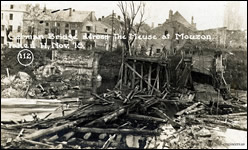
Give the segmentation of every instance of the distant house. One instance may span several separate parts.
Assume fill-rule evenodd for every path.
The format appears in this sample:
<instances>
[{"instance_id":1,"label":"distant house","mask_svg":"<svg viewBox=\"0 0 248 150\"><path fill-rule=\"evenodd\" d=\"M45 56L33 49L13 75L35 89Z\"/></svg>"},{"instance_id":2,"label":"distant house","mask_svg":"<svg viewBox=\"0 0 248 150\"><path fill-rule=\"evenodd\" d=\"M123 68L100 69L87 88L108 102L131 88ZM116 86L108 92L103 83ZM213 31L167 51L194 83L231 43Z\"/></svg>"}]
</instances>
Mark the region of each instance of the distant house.
<instances>
[{"instance_id":1,"label":"distant house","mask_svg":"<svg viewBox=\"0 0 248 150\"><path fill-rule=\"evenodd\" d=\"M83 40L81 32L85 26L86 23L90 21L90 22L94 22L96 21L95 12L93 11L77 11L71 8L67 9L59 10L49 10L45 8L41 10L37 5L37 9L33 9L31 6L28 11L29 12L28 14L24 16L23 22L24 26L23 34L27 35L38 36L42 35L44 38L40 40L39 38L37 39L32 40L32 42L37 46L41 45L39 46L42 48L41 44L42 45L44 45L51 46L52 42L56 43L65 44L69 44L71 48L75 48L75 44L79 45L78 44L83 42ZM51 35L59 37L59 38L54 39L50 39L50 34ZM69 36L74 37L73 40L69 40L72 38L63 38L67 36L68 37ZM29 43L29 40L25 40L26 44ZM84 48L84 46L83 46L79 48Z\"/></svg>"},{"instance_id":2,"label":"distant house","mask_svg":"<svg viewBox=\"0 0 248 150\"><path fill-rule=\"evenodd\" d=\"M14 44L22 43L22 39L20 38L22 34L23 24L23 17L26 12L26 6L22 4L4 4L6 5L1 5L1 45ZM10 38L7 37L8 34Z\"/></svg>"},{"instance_id":3,"label":"distant house","mask_svg":"<svg viewBox=\"0 0 248 150\"><path fill-rule=\"evenodd\" d=\"M109 50L111 37L112 30L111 32L111 27L105 24L100 21L86 21L83 25L82 27L81 34L83 38L82 40L85 46L88 40L91 44L89 44L89 47L90 49L94 47L97 48L104 50Z\"/></svg>"},{"instance_id":4,"label":"distant house","mask_svg":"<svg viewBox=\"0 0 248 150\"><path fill-rule=\"evenodd\" d=\"M112 29L112 25L113 27L113 35L123 35L124 22L122 21L120 16L118 15L117 17L116 13L112 13L114 14L111 14L105 17L103 16L98 20L101 20L102 23L108 26ZM117 48L118 44L120 46L122 46L123 43L122 42L120 39L121 38L113 38L113 48Z\"/></svg>"},{"instance_id":5,"label":"distant house","mask_svg":"<svg viewBox=\"0 0 248 150\"><path fill-rule=\"evenodd\" d=\"M220 28L215 28L203 30L198 30L195 32L196 34L205 35L209 35L211 36L211 40L209 40L209 45L206 46L211 47L231 48L246 49L247 49L247 35L246 31L236 30L228 30L227 27L218 27ZM200 45L201 44L200 42L196 43L196 44Z\"/></svg>"},{"instance_id":6,"label":"distant house","mask_svg":"<svg viewBox=\"0 0 248 150\"><path fill-rule=\"evenodd\" d=\"M196 30L196 25L193 20L193 16L190 24L177 10L173 15L173 10L169 10L169 18L162 24L160 24L151 31L151 35L156 35L157 39L153 39L149 41L149 48L148 46L149 51L152 51L152 55L159 55L163 51L167 51L167 54L175 54L177 50L181 49L186 42L187 41L180 38L176 38L176 34L181 35L182 33L184 34L188 34Z\"/></svg>"}]
</instances>

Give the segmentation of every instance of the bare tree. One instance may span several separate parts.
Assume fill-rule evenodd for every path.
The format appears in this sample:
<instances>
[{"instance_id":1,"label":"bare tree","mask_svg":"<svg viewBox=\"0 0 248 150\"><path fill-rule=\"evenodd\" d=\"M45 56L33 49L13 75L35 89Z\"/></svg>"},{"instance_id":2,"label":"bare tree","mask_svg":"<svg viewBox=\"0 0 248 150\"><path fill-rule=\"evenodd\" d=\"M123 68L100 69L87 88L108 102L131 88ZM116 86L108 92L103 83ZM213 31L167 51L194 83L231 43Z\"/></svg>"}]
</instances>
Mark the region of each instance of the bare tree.
<instances>
[{"instance_id":1,"label":"bare tree","mask_svg":"<svg viewBox=\"0 0 248 150\"><path fill-rule=\"evenodd\" d=\"M120 9L123 16L124 22L123 35L124 33L125 39L124 38L123 41L126 47L126 51L128 51L131 56L133 53L132 49L131 48L132 45L135 40L136 37L131 35L137 34L138 36L140 28L144 23L145 4L144 2L140 2L137 6L133 1L129 2L126 2L125 0L124 4L121 0L121 2L118 2L118 6ZM140 14L139 22L135 25L135 19L136 19L138 14Z\"/></svg>"}]
</instances>

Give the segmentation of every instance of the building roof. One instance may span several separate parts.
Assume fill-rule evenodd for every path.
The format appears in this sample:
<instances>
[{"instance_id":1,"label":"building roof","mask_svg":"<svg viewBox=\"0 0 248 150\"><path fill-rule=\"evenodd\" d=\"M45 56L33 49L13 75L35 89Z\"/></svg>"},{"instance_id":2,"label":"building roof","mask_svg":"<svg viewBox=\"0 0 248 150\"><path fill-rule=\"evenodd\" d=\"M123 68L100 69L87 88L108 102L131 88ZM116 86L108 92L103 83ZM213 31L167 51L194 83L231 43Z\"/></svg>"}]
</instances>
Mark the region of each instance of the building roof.
<instances>
[{"instance_id":1,"label":"building roof","mask_svg":"<svg viewBox=\"0 0 248 150\"><path fill-rule=\"evenodd\" d=\"M72 22L84 22L87 18L89 19L92 17L93 20L96 20L95 13L94 11L76 11L68 9L64 10L54 10L48 9L44 11L44 9L38 9L34 11L33 11L31 7L31 11L27 11L29 12L25 15L24 16L24 20L34 20L51 21L55 21ZM71 10L71 14L70 16L70 12Z\"/></svg>"},{"instance_id":2,"label":"building roof","mask_svg":"<svg viewBox=\"0 0 248 150\"><path fill-rule=\"evenodd\" d=\"M224 30L228 28L226 27L218 27L216 28L212 28L208 29L198 30L199 31L212 30Z\"/></svg>"},{"instance_id":3,"label":"building roof","mask_svg":"<svg viewBox=\"0 0 248 150\"><path fill-rule=\"evenodd\" d=\"M111 34L111 28L110 26L105 24L100 21L86 21L84 25L85 26L90 26L94 29L92 30L93 34L95 32L98 34ZM82 32L87 32L86 28L84 28L83 27ZM104 30L107 29L107 32Z\"/></svg>"},{"instance_id":4,"label":"building roof","mask_svg":"<svg viewBox=\"0 0 248 150\"><path fill-rule=\"evenodd\" d=\"M180 14L177 10L173 15L172 17L172 21L177 21L186 26L187 27L192 28L190 27L194 27Z\"/></svg>"},{"instance_id":5,"label":"building roof","mask_svg":"<svg viewBox=\"0 0 248 150\"><path fill-rule=\"evenodd\" d=\"M184 26L186 28L191 29L189 30L194 30L196 29L194 25L190 24L177 10L171 17L172 18L167 19L164 23L152 29L153 34L155 31L155 33L158 32L165 32L163 31L165 28L165 26L174 26L178 24L180 24Z\"/></svg>"},{"instance_id":6,"label":"building roof","mask_svg":"<svg viewBox=\"0 0 248 150\"><path fill-rule=\"evenodd\" d=\"M2 5L1 3L1 11L5 11L18 12L25 12L26 10L26 5L24 4L4 4ZM11 5L13 5L13 9L11 9Z\"/></svg>"},{"instance_id":7,"label":"building roof","mask_svg":"<svg viewBox=\"0 0 248 150\"><path fill-rule=\"evenodd\" d=\"M118 31L116 32L121 32L122 26L124 25L123 21L122 21L116 17L116 16L115 14L113 18L114 22L113 20L113 26L114 30ZM112 14L110 15L105 17L101 19L101 22L105 24L106 25L111 27L112 25Z\"/></svg>"}]
</instances>

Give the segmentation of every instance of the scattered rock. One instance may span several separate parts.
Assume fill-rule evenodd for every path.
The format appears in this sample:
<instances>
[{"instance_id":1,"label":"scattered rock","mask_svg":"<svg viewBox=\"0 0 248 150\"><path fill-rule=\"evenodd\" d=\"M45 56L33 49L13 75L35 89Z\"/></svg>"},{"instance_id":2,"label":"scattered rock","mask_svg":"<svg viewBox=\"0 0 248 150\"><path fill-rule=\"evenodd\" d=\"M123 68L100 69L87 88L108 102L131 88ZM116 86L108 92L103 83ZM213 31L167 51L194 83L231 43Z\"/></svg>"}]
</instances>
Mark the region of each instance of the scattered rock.
<instances>
[{"instance_id":1,"label":"scattered rock","mask_svg":"<svg viewBox=\"0 0 248 150\"><path fill-rule=\"evenodd\" d=\"M133 148L139 148L139 139L141 139L141 136L139 136L127 135L126 138L126 143L128 147Z\"/></svg>"},{"instance_id":2,"label":"scattered rock","mask_svg":"<svg viewBox=\"0 0 248 150\"><path fill-rule=\"evenodd\" d=\"M99 139L102 140L106 139L107 135L108 134L104 133L99 135Z\"/></svg>"},{"instance_id":3,"label":"scattered rock","mask_svg":"<svg viewBox=\"0 0 248 150\"><path fill-rule=\"evenodd\" d=\"M199 137L211 137L211 135L210 131L204 128L202 129L195 134Z\"/></svg>"},{"instance_id":4,"label":"scattered rock","mask_svg":"<svg viewBox=\"0 0 248 150\"><path fill-rule=\"evenodd\" d=\"M89 132L85 134L83 138L86 140L90 138L91 134L90 132Z\"/></svg>"},{"instance_id":5,"label":"scattered rock","mask_svg":"<svg viewBox=\"0 0 248 150\"><path fill-rule=\"evenodd\" d=\"M121 142L122 136L121 134L118 134L116 138L116 142L119 143Z\"/></svg>"}]
</instances>

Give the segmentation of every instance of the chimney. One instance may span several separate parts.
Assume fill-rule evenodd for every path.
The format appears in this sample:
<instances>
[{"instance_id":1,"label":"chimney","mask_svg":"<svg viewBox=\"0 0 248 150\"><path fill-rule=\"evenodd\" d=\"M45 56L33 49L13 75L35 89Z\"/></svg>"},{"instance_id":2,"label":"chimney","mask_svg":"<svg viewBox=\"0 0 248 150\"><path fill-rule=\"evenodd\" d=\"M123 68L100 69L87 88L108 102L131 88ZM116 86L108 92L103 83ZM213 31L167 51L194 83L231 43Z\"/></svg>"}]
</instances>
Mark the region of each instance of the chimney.
<instances>
[{"instance_id":1,"label":"chimney","mask_svg":"<svg viewBox=\"0 0 248 150\"><path fill-rule=\"evenodd\" d=\"M169 12L169 20L172 20L173 12L171 9Z\"/></svg>"},{"instance_id":2,"label":"chimney","mask_svg":"<svg viewBox=\"0 0 248 150\"><path fill-rule=\"evenodd\" d=\"M122 19L121 18L118 14L118 20Z\"/></svg>"},{"instance_id":3,"label":"chimney","mask_svg":"<svg viewBox=\"0 0 248 150\"><path fill-rule=\"evenodd\" d=\"M196 23L194 23L194 17L192 16L191 20L191 24L196 31Z\"/></svg>"},{"instance_id":4,"label":"chimney","mask_svg":"<svg viewBox=\"0 0 248 150\"><path fill-rule=\"evenodd\" d=\"M161 24L158 24L158 26L161 26Z\"/></svg>"},{"instance_id":5,"label":"chimney","mask_svg":"<svg viewBox=\"0 0 248 150\"><path fill-rule=\"evenodd\" d=\"M91 11L90 18L91 22L92 21L94 20L95 12L93 11Z\"/></svg>"},{"instance_id":6,"label":"chimney","mask_svg":"<svg viewBox=\"0 0 248 150\"><path fill-rule=\"evenodd\" d=\"M72 16L72 8L70 8L69 12L69 16Z\"/></svg>"},{"instance_id":7,"label":"chimney","mask_svg":"<svg viewBox=\"0 0 248 150\"><path fill-rule=\"evenodd\" d=\"M154 28L154 22L152 22L151 28Z\"/></svg>"},{"instance_id":8,"label":"chimney","mask_svg":"<svg viewBox=\"0 0 248 150\"><path fill-rule=\"evenodd\" d=\"M104 17L105 16L102 16L102 20Z\"/></svg>"},{"instance_id":9,"label":"chimney","mask_svg":"<svg viewBox=\"0 0 248 150\"><path fill-rule=\"evenodd\" d=\"M73 9L73 12L75 12L75 9Z\"/></svg>"},{"instance_id":10,"label":"chimney","mask_svg":"<svg viewBox=\"0 0 248 150\"><path fill-rule=\"evenodd\" d=\"M45 4L43 11L45 14L46 10L46 6Z\"/></svg>"}]
</instances>

